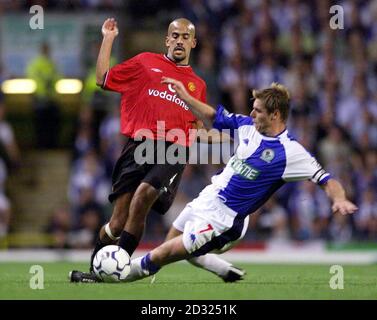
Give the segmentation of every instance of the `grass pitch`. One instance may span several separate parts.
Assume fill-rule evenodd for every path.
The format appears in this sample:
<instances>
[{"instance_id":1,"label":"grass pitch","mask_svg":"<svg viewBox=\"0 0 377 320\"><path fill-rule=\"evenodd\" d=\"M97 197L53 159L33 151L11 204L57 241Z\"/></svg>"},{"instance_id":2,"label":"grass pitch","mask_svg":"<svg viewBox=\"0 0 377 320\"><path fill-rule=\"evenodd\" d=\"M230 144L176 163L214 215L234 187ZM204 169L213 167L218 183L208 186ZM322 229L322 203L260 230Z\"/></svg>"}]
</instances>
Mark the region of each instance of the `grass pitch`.
<instances>
[{"instance_id":1,"label":"grass pitch","mask_svg":"<svg viewBox=\"0 0 377 320\"><path fill-rule=\"evenodd\" d=\"M156 276L156 280L152 285L149 278L138 282L130 283L106 284L101 283L95 284L77 284L69 283L67 276L71 269L87 270L87 264L82 264L63 262L56 263L0 263L0 299L23 300L51 300L86 300L90 299L113 300L213 300L234 300L277 299L282 300L289 299L320 300L349 299L377 299L377 265L363 266L343 265L344 275L344 289L334 290L330 288L329 281L334 274L330 274L330 265L280 265L236 264L248 271L245 280L235 283L225 283L216 276L204 270L196 268L185 262L172 264L162 269ZM31 265L42 265L44 272L44 289L30 289L30 281L34 274L29 273Z\"/></svg>"}]
</instances>

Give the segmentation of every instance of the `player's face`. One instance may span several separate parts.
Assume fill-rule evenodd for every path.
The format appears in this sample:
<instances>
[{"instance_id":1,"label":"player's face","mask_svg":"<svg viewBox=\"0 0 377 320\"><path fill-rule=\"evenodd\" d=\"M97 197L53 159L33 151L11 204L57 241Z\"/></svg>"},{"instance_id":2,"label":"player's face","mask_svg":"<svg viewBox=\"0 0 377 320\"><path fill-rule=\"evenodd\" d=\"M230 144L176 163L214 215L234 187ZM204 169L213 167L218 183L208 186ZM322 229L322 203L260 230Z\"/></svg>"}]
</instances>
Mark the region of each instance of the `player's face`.
<instances>
[{"instance_id":1,"label":"player's face","mask_svg":"<svg viewBox=\"0 0 377 320\"><path fill-rule=\"evenodd\" d=\"M166 45L168 49L168 53L167 54L169 58L180 64L188 64L191 50L193 48L196 46L196 40L194 37L194 32L190 25L183 23L175 22L171 27L166 38Z\"/></svg>"},{"instance_id":2,"label":"player's face","mask_svg":"<svg viewBox=\"0 0 377 320\"><path fill-rule=\"evenodd\" d=\"M254 125L258 132L262 134L267 134L271 126L272 119L272 115L268 114L267 110L260 99L255 99L254 102L253 106L253 110L251 111L250 115L253 119Z\"/></svg>"}]
</instances>

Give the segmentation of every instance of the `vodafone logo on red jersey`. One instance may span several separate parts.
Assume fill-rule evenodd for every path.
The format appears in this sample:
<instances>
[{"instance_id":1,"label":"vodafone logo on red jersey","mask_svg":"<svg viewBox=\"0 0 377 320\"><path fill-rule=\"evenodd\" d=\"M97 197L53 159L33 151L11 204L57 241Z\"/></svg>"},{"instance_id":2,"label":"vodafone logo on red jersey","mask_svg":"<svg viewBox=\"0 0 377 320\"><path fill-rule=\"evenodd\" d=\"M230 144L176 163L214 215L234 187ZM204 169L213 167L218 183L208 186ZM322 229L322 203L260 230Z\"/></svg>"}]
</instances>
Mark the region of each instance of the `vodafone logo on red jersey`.
<instances>
[{"instance_id":1,"label":"vodafone logo on red jersey","mask_svg":"<svg viewBox=\"0 0 377 320\"><path fill-rule=\"evenodd\" d=\"M175 93L176 91L177 90L173 89L171 84L168 84L168 88L171 92Z\"/></svg>"},{"instance_id":2,"label":"vodafone logo on red jersey","mask_svg":"<svg viewBox=\"0 0 377 320\"><path fill-rule=\"evenodd\" d=\"M161 99L169 101L174 103L185 109L187 112L189 109L189 108L186 103L175 94L176 91L172 88L171 84L169 84L168 87L169 91L160 91L156 89L148 89L148 92L149 96L153 96L161 98Z\"/></svg>"}]
</instances>

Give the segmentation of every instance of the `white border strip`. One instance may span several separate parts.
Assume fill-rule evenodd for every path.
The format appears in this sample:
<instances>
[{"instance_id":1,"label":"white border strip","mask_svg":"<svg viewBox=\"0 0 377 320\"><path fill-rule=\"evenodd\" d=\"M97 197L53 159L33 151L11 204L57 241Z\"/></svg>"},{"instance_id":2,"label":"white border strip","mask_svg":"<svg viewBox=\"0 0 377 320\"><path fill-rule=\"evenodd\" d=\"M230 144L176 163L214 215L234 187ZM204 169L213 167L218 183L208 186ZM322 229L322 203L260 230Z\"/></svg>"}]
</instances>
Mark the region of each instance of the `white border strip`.
<instances>
[{"instance_id":1,"label":"white border strip","mask_svg":"<svg viewBox=\"0 0 377 320\"><path fill-rule=\"evenodd\" d=\"M302 250L295 252L283 251L279 252L248 250L237 250L235 249L220 255L225 259L231 262L260 263L283 264L345 264L364 265L377 263L377 252L362 252L358 251L348 252L310 252ZM90 260L91 250L58 250L36 249L32 250L16 249L11 250L0 251L0 263L11 262L67 262L84 263ZM145 255L148 251L138 250L134 253L134 257Z\"/></svg>"}]
</instances>

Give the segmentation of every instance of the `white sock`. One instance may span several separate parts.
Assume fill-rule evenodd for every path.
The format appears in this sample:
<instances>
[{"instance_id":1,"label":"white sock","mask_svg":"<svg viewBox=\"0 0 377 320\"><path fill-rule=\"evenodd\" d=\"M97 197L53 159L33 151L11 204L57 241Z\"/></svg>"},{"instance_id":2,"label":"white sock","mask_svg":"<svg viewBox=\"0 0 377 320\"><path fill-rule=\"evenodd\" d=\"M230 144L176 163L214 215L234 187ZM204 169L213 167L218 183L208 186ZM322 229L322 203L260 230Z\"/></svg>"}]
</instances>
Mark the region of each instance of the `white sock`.
<instances>
[{"instance_id":1,"label":"white sock","mask_svg":"<svg viewBox=\"0 0 377 320\"><path fill-rule=\"evenodd\" d=\"M187 261L194 265L195 266L205 269L216 274L221 277L225 276L228 272L229 268L232 264L218 257L218 255L214 254L205 254L205 255L188 259Z\"/></svg>"},{"instance_id":2,"label":"white sock","mask_svg":"<svg viewBox=\"0 0 377 320\"><path fill-rule=\"evenodd\" d=\"M129 274L126 278L126 279L121 282L132 282L137 280L142 279L149 276L149 272L146 270L142 269L141 265L141 261L143 257L143 256L136 258L131 260L131 269Z\"/></svg>"}]
</instances>

